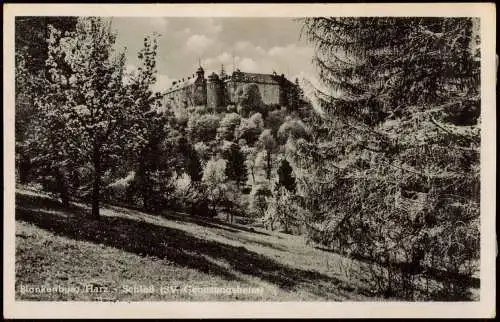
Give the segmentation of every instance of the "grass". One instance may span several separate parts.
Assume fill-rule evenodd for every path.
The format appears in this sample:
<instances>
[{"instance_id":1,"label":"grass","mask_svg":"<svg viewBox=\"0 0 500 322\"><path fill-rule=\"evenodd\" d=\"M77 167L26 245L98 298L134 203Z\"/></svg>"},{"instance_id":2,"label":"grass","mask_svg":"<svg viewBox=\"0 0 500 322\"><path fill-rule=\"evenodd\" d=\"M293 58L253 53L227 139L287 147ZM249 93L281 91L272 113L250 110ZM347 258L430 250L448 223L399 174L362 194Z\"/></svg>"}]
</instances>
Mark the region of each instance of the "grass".
<instances>
[{"instance_id":1,"label":"grass","mask_svg":"<svg viewBox=\"0 0 500 322\"><path fill-rule=\"evenodd\" d=\"M307 245L301 237L228 223L218 220L201 219L173 212L156 215L114 206L103 206L101 221L89 219L89 209L87 205L74 203L70 209L63 209L57 201L45 195L25 190L17 190L16 197L16 300L141 301L163 300L168 301L204 301L208 300L227 301L241 300L288 301L300 300L323 301L339 301L382 300L369 293L358 273L359 268L357 263L333 253L326 252ZM197 287L252 288L262 291L256 294L227 293L221 292L214 294L189 292ZM71 288L74 292L21 292L22 287L37 286Z\"/></svg>"}]
</instances>

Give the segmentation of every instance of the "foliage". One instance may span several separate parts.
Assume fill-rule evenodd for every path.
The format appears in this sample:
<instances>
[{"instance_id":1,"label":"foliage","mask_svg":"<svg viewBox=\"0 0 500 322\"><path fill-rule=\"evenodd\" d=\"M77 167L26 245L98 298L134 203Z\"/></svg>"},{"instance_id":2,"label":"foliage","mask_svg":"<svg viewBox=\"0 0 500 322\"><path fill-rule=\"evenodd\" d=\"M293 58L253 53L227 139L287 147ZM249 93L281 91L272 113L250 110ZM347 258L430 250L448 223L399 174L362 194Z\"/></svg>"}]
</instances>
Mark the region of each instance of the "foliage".
<instances>
[{"instance_id":1,"label":"foliage","mask_svg":"<svg viewBox=\"0 0 500 322\"><path fill-rule=\"evenodd\" d=\"M273 135L276 136L278 135L278 131L280 127L285 121L286 115L286 111L284 110L278 109L280 110L276 110L269 112L265 120L265 122L266 128L270 129Z\"/></svg>"},{"instance_id":2,"label":"foliage","mask_svg":"<svg viewBox=\"0 0 500 322\"><path fill-rule=\"evenodd\" d=\"M247 170L245 162L245 158L241 150L239 145L235 143L231 143L223 150L222 155L223 159L227 160L226 171L227 179L235 181L238 187L247 180Z\"/></svg>"},{"instance_id":3,"label":"foliage","mask_svg":"<svg viewBox=\"0 0 500 322\"><path fill-rule=\"evenodd\" d=\"M268 200L266 199L272 195L271 191L267 185L259 185L254 185L250 193L250 198L249 211L254 215L261 218L264 218L267 207Z\"/></svg>"},{"instance_id":4,"label":"foliage","mask_svg":"<svg viewBox=\"0 0 500 322\"><path fill-rule=\"evenodd\" d=\"M241 119L240 115L236 113L227 113L223 118L220 123L219 127L217 131L217 138L219 139L231 141L235 138L234 136L236 128L240 125Z\"/></svg>"},{"instance_id":5,"label":"foliage","mask_svg":"<svg viewBox=\"0 0 500 322\"><path fill-rule=\"evenodd\" d=\"M203 161L201 162L206 162L210 158L210 154L209 147L203 142L199 142L194 145L194 148L197 154L199 159Z\"/></svg>"},{"instance_id":6,"label":"foliage","mask_svg":"<svg viewBox=\"0 0 500 322\"><path fill-rule=\"evenodd\" d=\"M58 29L63 37L66 32L75 32L77 21L77 17L53 17L31 16L17 16L15 22L15 53L23 52L26 56L27 60L25 64L26 69L32 76L41 73L45 78L45 73L48 69L45 63L48 57L48 49L47 38L49 38L50 28Z\"/></svg>"},{"instance_id":7,"label":"foliage","mask_svg":"<svg viewBox=\"0 0 500 322\"><path fill-rule=\"evenodd\" d=\"M296 184L295 179L293 175L293 170L289 162L284 158L281 161L278 168L278 187L282 187L289 191L289 192L294 193L296 189Z\"/></svg>"},{"instance_id":8,"label":"foliage","mask_svg":"<svg viewBox=\"0 0 500 322\"><path fill-rule=\"evenodd\" d=\"M285 121L278 129L277 136L281 143L285 142L290 136L296 139L301 138L308 138L309 135L306 126L302 121L298 119L294 119L290 118Z\"/></svg>"},{"instance_id":9,"label":"foliage","mask_svg":"<svg viewBox=\"0 0 500 322\"><path fill-rule=\"evenodd\" d=\"M470 277L479 258L479 132L478 117L480 113L479 88L479 56L473 28L477 21L467 18L308 18L304 20L306 37L317 46L314 61L320 71L321 85L314 89L314 107L319 117L312 118L313 142L297 141L295 146L296 162L301 167L298 190L303 194L314 239L340 251L375 260L371 273L374 288L389 296L408 298L467 298L467 292L461 283L448 279L437 289L423 290L420 282L422 269L439 270L451 276L464 275ZM332 191L330 202L315 206L313 196L326 189Z\"/></svg>"},{"instance_id":10,"label":"foliage","mask_svg":"<svg viewBox=\"0 0 500 322\"><path fill-rule=\"evenodd\" d=\"M187 131L191 142L196 143L201 141L206 142L213 140L216 138L220 120L218 116L211 114L206 114L200 116L196 114L192 114L189 119L187 126Z\"/></svg>"},{"instance_id":11,"label":"foliage","mask_svg":"<svg viewBox=\"0 0 500 322\"><path fill-rule=\"evenodd\" d=\"M250 116L254 112L260 112L264 107L261 94L258 85L253 83L241 85L237 88L236 93L237 111L241 116L246 118Z\"/></svg>"},{"instance_id":12,"label":"foliage","mask_svg":"<svg viewBox=\"0 0 500 322\"><path fill-rule=\"evenodd\" d=\"M245 158L245 165L246 167L249 171L251 175L252 179L252 184L255 184L255 177L256 167L257 161L256 163L257 155L257 149L253 147L250 147L246 145L243 145L241 149L243 154Z\"/></svg>"},{"instance_id":13,"label":"foliage","mask_svg":"<svg viewBox=\"0 0 500 322\"><path fill-rule=\"evenodd\" d=\"M270 130L266 129L260 134L258 142L258 146L266 152L266 177L269 181L271 179L272 163L272 154L275 150L277 148L277 144Z\"/></svg>"},{"instance_id":14,"label":"foliage","mask_svg":"<svg viewBox=\"0 0 500 322\"><path fill-rule=\"evenodd\" d=\"M117 153L121 148L122 138L128 137L123 133L126 115L125 93L122 85L124 66L124 54L115 55L114 48L116 36L111 32L110 24L102 18L80 18L76 26L76 32L66 33L63 38L60 31L50 27L50 36L48 40L48 55L47 64L50 76L45 95L39 97L38 103L44 114L60 118L61 130L64 134L63 143L71 148L71 143L81 156L92 163L94 174L92 192L92 213L95 218L99 218L99 196L101 185L101 176L109 165L117 161Z\"/></svg>"},{"instance_id":15,"label":"foliage","mask_svg":"<svg viewBox=\"0 0 500 322\"><path fill-rule=\"evenodd\" d=\"M20 182L26 183L30 180L42 179L46 181L51 181L55 183L49 191L60 193L63 203L68 204L69 192L68 171L56 163L54 156L50 153L43 146L50 148L47 141L43 145L39 140L38 136L43 134L51 137L52 145L57 145L58 135L44 125L50 126L51 121L45 117L38 107L37 97L45 92L47 81L48 68L45 64L48 54L48 45L47 40L50 28L58 29L62 35L67 31L74 31L77 19L73 17L16 17L15 26L16 30L15 35L15 115L16 165ZM62 161L62 154L56 157Z\"/></svg>"},{"instance_id":16,"label":"foliage","mask_svg":"<svg viewBox=\"0 0 500 322\"><path fill-rule=\"evenodd\" d=\"M291 226L300 224L300 220L298 218L298 209L291 193L283 187L279 187L272 196L266 198L267 207L263 221L270 230L274 230L276 224L282 227L283 231L286 233L290 233Z\"/></svg>"},{"instance_id":17,"label":"foliage","mask_svg":"<svg viewBox=\"0 0 500 322\"><path fill-rule=\"evenodd\" d=\"M259 124L254 123L251 119L247 119L243 118L238 128L236 129L235 134L235 138L238 139L244 139L247 143L247 144L252 146L258 139L259 135L263 132L263 128L258 126Z\"/></svg>"},{"instance_id":18,"label":"foliage","mask_svg":"<svg viewBox=\"0 0 500 322\"><path fill-rule=\"evenodd\" d=\"M223 159L210 159L206 164L203 170L202 182L205 184L208 198L212 206L212 209L214 212L216 207L223 199L226 188L225 183L227 180L226 169L227 165L227 161Z\"/></svg>"},{"instance_id":19,"label":"foliage","mask_svg":"<svg viewBox=\"0 0 500 322\"><path fill-rule=\"evenodd\" d=\"M263 129L264 127L264 123L263 118L261 113L257 112L253 114L252 114L249 119L249 123L253 125L257 128L259 128Z\"/></svg>"}]
</instances>

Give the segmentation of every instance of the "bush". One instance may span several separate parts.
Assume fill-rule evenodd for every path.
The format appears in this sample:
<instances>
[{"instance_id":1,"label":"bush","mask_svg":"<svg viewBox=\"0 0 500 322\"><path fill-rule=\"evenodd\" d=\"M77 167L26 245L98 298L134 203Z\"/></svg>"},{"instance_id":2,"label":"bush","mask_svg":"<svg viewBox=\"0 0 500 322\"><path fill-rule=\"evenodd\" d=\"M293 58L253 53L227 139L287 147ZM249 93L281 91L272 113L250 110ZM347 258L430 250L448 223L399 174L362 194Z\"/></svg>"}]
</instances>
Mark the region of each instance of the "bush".
<instances>
[{"instance_id":1,"label":"bush","mask_svg":"<svg viewBox=\"0 0 500 322\"><path fill-rule=\"evenodd\" d=\"M215 115L209 114L198 116L195 114L190 117L188 122L188 126L187 131L191 140L193 143L202 141L205 142L211 141L215 139L217 134L217 130L219 126L219 117Z\"/></svg>"},{"instance_id":2,"label":"bush","mask_svg":"<svg viewBox=\"0 0 500 322\"><path fill-rule=\"evenodd\" d=\"M239 114L243 117L248 117L253 112L262 112L264 105L259 88L257 84L252 83L243 85L236 89L236 93L237 109Z\"/></svg>"},{"instance_id":3,"label":"bush","mask_svg":"<svg viewBox=\"0 0 500 322\"><path fill-rule=\"evenodd\" d=\"M259 127L253 122L248 119L242 119L240 124L238 128L236 129L235 134L235 138L239 140L244 139L247 143L247 144L251 146L257 141L259 136L262 132L263 128Z\"/></svg>"},{"instance_id":4,"label":"bush","mask_svg":"<svg viewBox=\"0 0 500 322\"><path fill-rule=\"evenodd\" d=\"M264 218L268 203L267 198L273 195L272 194L271 191L267 185L254 185L250 193L249 212L251 214L258 217Z\"/></svg>"},{"instance_id":5,"label":"bush","mask_svg":"<svg viewBox=\"0 0 500 322\"><path fill-rule=\"evenodd\" d=\"M236 129L237 129L241 122L241 118L238 114L234 113L227 113L221 121L219 127L217 131L217 138L230 141L234 140L234 137Z\"/></svg>"},{"instance_id":6,"label":"bush","mask_svg":"<svg viewBox=\"0 0 500 322\"><path fill-rule=\"evenodd\" d=\"M306 140L309 136L307 128L305 124L301 120L297 119L289 119L282 124L279 128L278 133L278 138L281 144L282 143L286 142L287 138L290 137L295 138L293 139L306 138Z\"/></svg>"}]
</instances>

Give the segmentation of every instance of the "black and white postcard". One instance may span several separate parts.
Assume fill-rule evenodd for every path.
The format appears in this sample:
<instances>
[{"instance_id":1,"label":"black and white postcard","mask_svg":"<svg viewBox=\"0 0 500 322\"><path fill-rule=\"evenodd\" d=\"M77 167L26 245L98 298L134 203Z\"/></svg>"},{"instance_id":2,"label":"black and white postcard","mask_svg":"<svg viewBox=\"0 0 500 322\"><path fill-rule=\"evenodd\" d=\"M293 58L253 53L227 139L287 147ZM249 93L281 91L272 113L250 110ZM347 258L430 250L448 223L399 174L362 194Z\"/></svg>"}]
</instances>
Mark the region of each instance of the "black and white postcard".
<instances>
[{"instance_id":1,"label":"black and white postcard","mask_svg":"<svg viewBox=\"0 0 500 322\"><path fill-rule=\"evenodd\" d=\"M495 192L496 110L495 9L493 4L324 4L16 5L4 5L4 317L495 317Z\"/></svg>"}]
</instances>

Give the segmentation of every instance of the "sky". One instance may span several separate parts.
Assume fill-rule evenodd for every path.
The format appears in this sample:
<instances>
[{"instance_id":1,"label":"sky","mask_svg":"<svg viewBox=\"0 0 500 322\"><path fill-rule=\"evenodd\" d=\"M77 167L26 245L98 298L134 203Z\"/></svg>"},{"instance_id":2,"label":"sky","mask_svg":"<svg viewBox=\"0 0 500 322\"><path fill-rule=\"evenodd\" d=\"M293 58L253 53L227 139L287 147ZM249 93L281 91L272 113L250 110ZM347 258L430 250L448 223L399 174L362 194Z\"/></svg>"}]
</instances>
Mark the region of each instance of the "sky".
<instances>
[{"instance_id":1,"label":"sky","mask_svg":"<svg viewBox=\"0 0 500 322\"><path fill-rule=\"evenodd\" d=\"M158 52L158 79L155 90L164 90L171 86L173 81L190 76L195 73L200 61L206 75L212 72L220 73L222 63L227 73L232 73L235 64L242 72L271 73L285 74L288 79L293 81L297 78L309 78L316 73L311 65L313 49L304 39L300 39L301 23L289 18L201 18L157 17L143 18L115 17L112 21L112 26L117 32L117 46L119 50L126 47L127 67L132 70L137 66L137 52L142 48L144 36L150 35L155 32L160 34Z\"/></svg>"}]
</instances>

